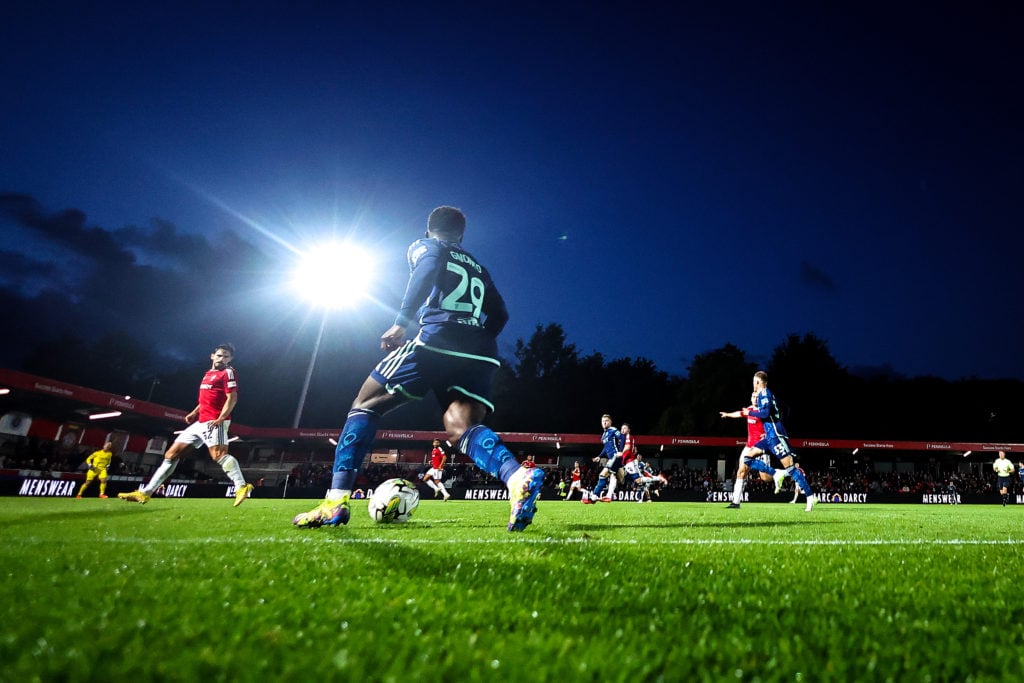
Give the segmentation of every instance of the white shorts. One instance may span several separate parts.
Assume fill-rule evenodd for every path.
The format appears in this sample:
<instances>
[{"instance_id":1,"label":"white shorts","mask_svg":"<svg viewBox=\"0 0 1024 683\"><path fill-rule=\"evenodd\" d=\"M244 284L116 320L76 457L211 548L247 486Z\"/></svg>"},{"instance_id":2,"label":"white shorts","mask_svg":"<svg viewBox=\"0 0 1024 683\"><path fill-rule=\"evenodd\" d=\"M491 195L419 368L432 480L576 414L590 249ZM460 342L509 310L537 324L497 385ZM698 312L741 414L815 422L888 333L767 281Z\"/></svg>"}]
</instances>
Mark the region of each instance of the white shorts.
<instances>
[{"instance_id":1,"label":"white shorts","mask_svg":"<svg viewBox=\"0 0 1024 683\"><path fill-rule=\"evenodd\" d=\"M214 426L212 420L207 422L194 422L175 439L175 443L186 443L192 445L197 449L205 444L207 447L227 445L228 441L228 430L231 420L226 420L218 427Z\"/></svg>"},{"instance_id":2,"label":"white shorts","mask_svg":"<svg viewBox=\"0 0 1024 683\"><path fill-rule=\"evenodd\" d=\"M427 470L424 478L432 478L439 482L443 481L443 469L437 468L431 468Z\"/></svg>"}]
</instances>

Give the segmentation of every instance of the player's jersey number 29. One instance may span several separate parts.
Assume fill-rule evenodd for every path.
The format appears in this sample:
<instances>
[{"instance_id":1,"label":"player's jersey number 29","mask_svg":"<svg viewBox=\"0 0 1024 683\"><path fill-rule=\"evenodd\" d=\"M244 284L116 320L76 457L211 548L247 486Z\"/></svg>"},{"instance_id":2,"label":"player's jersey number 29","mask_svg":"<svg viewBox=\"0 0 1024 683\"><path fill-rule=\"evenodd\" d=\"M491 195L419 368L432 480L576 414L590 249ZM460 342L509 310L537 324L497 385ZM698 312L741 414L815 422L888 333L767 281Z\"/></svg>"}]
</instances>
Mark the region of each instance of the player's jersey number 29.
<instances>
[{"instance_id":1,"label":"player's jersey number 29","mask_svg":"<svg viewBox=\"0 0 1024 683\"><path fill-rule=\"evenodd\" d=\"M452 291L443 298L441 306L444 310L456 313L469 313L474 319L479 320L486 290L484 281L480 278L473 275L462 265L448 260L447 264L447 271L456 275L459 279Z\"/></svg>"}]
</instances>

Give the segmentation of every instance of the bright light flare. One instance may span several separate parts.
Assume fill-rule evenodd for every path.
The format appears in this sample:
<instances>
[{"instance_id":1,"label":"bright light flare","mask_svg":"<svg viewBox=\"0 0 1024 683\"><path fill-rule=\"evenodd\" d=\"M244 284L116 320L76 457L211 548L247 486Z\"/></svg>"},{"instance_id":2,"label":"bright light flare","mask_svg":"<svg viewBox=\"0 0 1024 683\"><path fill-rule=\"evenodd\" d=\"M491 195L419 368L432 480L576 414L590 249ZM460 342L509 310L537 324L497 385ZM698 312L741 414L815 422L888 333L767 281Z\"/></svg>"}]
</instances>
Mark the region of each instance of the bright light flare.
<instances>
[{"instance_id":1,"label":"bright light flare","mask_svg":"<svg viewBox=\"0 0 1024 683\"><path fill-rule=\"evenodd\" d=\"M88 415L90 420L96 420L117 417L123 414L121 411L108 411L110 412L105 412Z\"/></svg>"},{"instance_id":2,"label":"bright light flare","mask_svg":"<svg viewBox=\"0 0 1024 683\"><path fill-rule=\"evenodd\" d=\"M366 296L373 278L373 264L368 252L350 243L331 243L313 248L305 252L293 275L292 287L304 298L318 306L331 309L353 306Z\"/></svg>"}]
</instances>

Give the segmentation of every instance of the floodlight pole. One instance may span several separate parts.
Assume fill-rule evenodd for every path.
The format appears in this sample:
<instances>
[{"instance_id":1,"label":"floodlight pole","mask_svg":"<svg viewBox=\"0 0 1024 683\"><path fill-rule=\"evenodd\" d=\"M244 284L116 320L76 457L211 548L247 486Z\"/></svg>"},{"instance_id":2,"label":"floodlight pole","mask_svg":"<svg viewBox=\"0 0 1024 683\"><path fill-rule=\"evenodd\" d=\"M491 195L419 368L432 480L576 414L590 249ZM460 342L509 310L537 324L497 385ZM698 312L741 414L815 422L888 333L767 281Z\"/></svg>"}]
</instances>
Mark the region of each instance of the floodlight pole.
<instances>
[{"instance_id":1,"label":"floodlight pole","mask_svg":"<svg viewBox=\"0 0 1024 683\"><path fill-rule=\"evenodd\" d=\"M297 408L293 422L292 429L298 429L312 375L324 331L327 318L327 310L325 309L323 313L319 330L314 346L301 391Z\"/></svg>"}]
</instances>

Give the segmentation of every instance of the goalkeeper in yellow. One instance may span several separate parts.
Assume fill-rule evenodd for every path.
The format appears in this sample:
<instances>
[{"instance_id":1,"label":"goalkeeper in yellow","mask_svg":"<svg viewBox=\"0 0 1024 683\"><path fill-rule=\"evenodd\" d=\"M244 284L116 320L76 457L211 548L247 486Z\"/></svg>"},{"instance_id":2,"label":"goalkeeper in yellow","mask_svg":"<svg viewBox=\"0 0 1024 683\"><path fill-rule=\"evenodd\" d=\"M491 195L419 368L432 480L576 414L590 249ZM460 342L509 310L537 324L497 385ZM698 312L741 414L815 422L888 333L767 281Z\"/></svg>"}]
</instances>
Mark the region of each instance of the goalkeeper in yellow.
<instances>
[{"instance_id":1,"label":"goalkeeper in yellow","mask_svg":"<svg viewBox=\"0 0 1024 683\"><path fill-rule=\"evenodd\" d=\"M103 449L95 451L86 458L85 463L88 467L85 483L81 486L75 498L82 498L82 494L89 486L95 478L99 477L100 485L100 491L99 498L104 499L108 498L106 491L108 475L108 469L113 457L113 443L109 441L104 444Z\"/></svg>"}]
</instances>

